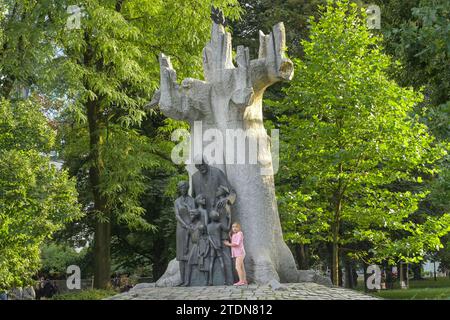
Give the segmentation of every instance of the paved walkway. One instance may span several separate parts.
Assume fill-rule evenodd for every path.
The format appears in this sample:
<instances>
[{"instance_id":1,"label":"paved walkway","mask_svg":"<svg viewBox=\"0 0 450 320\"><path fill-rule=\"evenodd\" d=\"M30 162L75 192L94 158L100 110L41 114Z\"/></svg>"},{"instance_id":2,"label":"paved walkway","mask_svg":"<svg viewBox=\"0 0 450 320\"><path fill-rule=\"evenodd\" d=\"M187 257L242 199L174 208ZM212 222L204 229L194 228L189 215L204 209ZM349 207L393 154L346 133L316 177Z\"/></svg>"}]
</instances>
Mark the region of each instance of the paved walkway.
<instances>
[{"instance_id":1,"label":"paved walkway","mask_svg":"<svg viewBox=\"0 0 450 320\"><path fill-rule=\"evenodd\" d=\"M228 286L194 287L157 287L153 284L139 284L128 292L119 294L108 298L110 300L281 300L373 300L377 298L349 289L334 287L328 287L314 283L304 282L306 283L283 284L281 287L272 289L270 286L251 285L238 287Z\"/></svg>"}]
</instances>

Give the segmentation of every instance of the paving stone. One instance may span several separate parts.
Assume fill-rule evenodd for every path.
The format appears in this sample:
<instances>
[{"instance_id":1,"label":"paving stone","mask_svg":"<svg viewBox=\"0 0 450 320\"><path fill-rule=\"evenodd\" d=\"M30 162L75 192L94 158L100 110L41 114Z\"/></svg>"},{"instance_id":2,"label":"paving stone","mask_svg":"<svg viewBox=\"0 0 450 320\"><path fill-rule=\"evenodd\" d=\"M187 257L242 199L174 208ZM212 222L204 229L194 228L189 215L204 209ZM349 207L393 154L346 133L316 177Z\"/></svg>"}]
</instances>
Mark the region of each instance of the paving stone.
<instances>
[{"instance_id":1,"label":"paving stone","mask_svg":"<svg viewBox=\"0 0 450 320\"><path fill-rule=\"evenodd\" d=\"M335 287L330 287L314 283L305 283L296 283L282 284L283 290L274 290L267 286L251 285L242 287L224 286L192 287L156 287L152 284L140 284L128 292L119 294L115 296L107 298L109 300L211 300L281 300L378 300L378 298L348 289Z\"/></svg>"}]
</instances>

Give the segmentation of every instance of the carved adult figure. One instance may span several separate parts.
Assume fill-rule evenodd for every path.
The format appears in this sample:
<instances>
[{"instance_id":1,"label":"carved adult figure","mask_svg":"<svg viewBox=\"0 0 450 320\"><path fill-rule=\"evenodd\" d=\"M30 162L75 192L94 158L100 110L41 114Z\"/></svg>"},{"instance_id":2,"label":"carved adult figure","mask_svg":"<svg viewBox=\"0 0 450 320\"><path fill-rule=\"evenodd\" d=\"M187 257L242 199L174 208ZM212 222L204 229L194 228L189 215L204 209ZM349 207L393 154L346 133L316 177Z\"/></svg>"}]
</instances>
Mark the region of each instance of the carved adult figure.
<instances>
[{"instance_id":1,"label":"carved adult figure","mask_svg":"<svg viewBox=\"0 0 450 320\"><path fill-rule=\"evenodd\" d=\"M219 169L211 166L203 159L202 162L195 165L198 171L192 175L192 196L195 197L201 193L205 198L205 205L208 212L214 208L223 208L226 204L231 205L235 202L236 194L228 181L228 180L224 173ZM225 186L229 191L227 196L217 201L216 194L217 191L220 186Z\"/></svg>"},{"instance_id":2,"label":"carved adult figure","mask_svg":"<svg viewBox=\"0 0 450 320\"><path fill-rule=\"evenodd\" d=\"M178 183L178 187L179 197L175 201L175 216L177 221L176 234L176 258L179 262L181 279L184 283L187 258L189 251L189 240L188 236L189 234L188 229L191 222L189 211L196 208L195 207L194 199L188 195L189 183L186 181L182 181Z\"/></svg>"},{"instance_id":3,"label":"carved adult figure","mask_svg":"<svg viewBox=\"0 0 450 320\"><path fill-rule=\"evenodd\" d=\"M231 223L231 218L232 217L228 216L227 223L225 224L220 221L220 216L218 212L214 210L209 212L210 221L207 226L207 230L210 248L210 257L209 274L209 278L208 285L213 285L214 273L214 267L216 260L219 260L220 265L223 278L223 284L226 284L227 274L232 274L231 268L227 270L224 262L223 255L224 247L222 237L222 233L230 231Z\"/></svg>"}]
</instances>

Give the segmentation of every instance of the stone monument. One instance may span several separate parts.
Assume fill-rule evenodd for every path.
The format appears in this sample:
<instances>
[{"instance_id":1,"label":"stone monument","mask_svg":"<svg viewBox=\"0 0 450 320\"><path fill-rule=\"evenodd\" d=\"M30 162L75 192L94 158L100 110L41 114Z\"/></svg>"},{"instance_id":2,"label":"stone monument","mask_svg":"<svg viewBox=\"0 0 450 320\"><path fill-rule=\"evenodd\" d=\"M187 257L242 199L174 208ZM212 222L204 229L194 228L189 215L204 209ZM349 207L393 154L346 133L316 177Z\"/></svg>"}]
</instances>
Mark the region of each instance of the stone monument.
<instances>
[{"instance_id":1,"label":"stone monument","mask_svg":"<svg viewBox=\"0 0 450 320\"><path fill-rule=\"evenodd\" d=\"M192 198L201 193L207 194L206 208L209 212L215 205L212 200L218 186L222 185L229 193L221 207L227 204L232 204L231 211L232 220L240 222L245 238L245 266L249 283L266 284L273 280L283 282L292 282L305 281L305 275L299 275L293 256L283 239L276 199L269 138L263 124L262 101L266 88L279 81L290 80L293 76L293 63L285 55L285 32L283 22L275 25L271 33L266 35L260 31L259 36L260 45L258 59L250 60L248 48L237 46L236 66L233 62L231 36L224 28L222 19L213 18L210 42L203 48L203 57L204 81L186 77L179 85L169 57L160 54L160 89L152 101L168 117L189 122L191 126L191 136L202 135L209 129L215 129L221 132L224 138L231 131L241 130L248 133L248 137L266 143L257 150L257 163L251 162L247 156L244 163L236 163L236 154L243 151L234 146L231 150L227 145L219 157L224 161L210 164L210 171L214 171L215 181L209 186L202 180L203 172L202 164L196 163L198 171L191 176L192 186ZM165 275L156 283L161 286L178 285L169 279L175 277L176 267L172 260ZM312 273L306 281L314 281ZM201 127L195 125L197 121L201 121ZM227 258L223 258L225 266ZM251 152L246 148L245 153Z\"/></svg>"}]
</instances>

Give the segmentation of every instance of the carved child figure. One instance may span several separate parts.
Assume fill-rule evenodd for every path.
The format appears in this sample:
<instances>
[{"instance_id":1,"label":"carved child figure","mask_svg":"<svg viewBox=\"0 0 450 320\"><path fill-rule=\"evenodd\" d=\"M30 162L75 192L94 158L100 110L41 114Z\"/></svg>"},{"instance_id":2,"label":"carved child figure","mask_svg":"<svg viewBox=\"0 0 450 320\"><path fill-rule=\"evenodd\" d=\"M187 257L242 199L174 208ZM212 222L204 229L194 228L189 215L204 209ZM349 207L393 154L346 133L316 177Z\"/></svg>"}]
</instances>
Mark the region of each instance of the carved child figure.
<instances>
[{"instance_id":1,"label":"carved child figure","mask_svg":"<svg viewBox=\"0 0 450 320\"><path fill-rule=\"evenodd\" d=\"M198 266L200 271L205 272L209 271L208 267L209 253L209 241L206 232L206 227L209 222L208 212L206 208L206 197L204 194L200 194L195 198L195 202L197 206L197 209L200 215L200 220L204 227L204 231L200 235L199 242L198 247L199 245L199 262Z\"/></svg>"},{"instance_id":2,"label":"carved child figure","mask_svg":"<svg viewBox=\"0 0 450 320\"><path fill-rule=\"evenodd\" d=\"M195 266L199 267L199 261L201 260L200 247L201 238L205 232L205 226L200 219L200 213L198 209L189 210L191 222L188 228L189 232L190 250L188 255L187 268L185 276L184 282L181 286L190 286L191 280L192 268Z\"/></svg>"},{"instance_id":3,"label":"carved child figure","mask_svg":"<svg viewBox=\"0 0 450 320\"><path fill-rule=\"evenodd\" d=\"M226 280L227 272L225 266L223 257L224 255L223 250L224 246L222 242L222 233L225 232L225 233L229 231L231 226L231 219L227 218L227 223L225 224L220 221L220 216L218 212L214 210L209 213L210 221L207 227L208 236L210 247L210 255L209 276L208 285L213 285L214 272L214 265L217 259L219 260L220 266L223 274L224 284L226 284Z\"/></svg>"},{"instance_id":4,"label":"carved child figure","mask_svg":"<svg viewBox=\"0 0 450 320\"><path fill-rule=\"evenodd\" d=\"M228 223L227 222L227 221L231 221L231 205L229 200L230 192L228 188L226 186L220 185L217 190L216 192L215 209L219 214L219 220L224 224ZM228 231L224 231L222 234L222 240L224 240L228 239Z\"/></svg>"},{"instance_id":5,"label":"carved child figure","mask_svg":"<svg viewBox=\"0 0 450 320\"><path fill-rule=\"evenodd\" d=\"M206 198L204 194L200 194L195 197L195 203L198 210L200 214L200 220L206 227L209 222L208 213L206 209Z\"/></svg>"}]
</instances>

